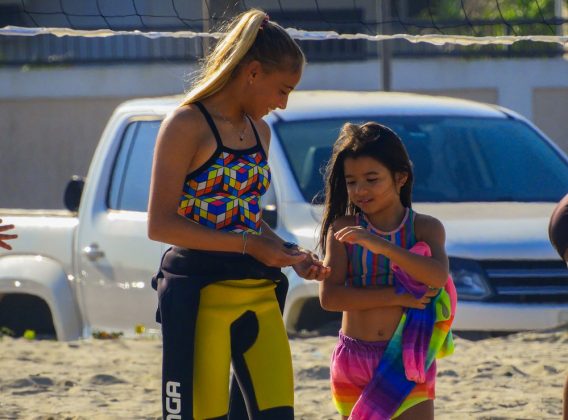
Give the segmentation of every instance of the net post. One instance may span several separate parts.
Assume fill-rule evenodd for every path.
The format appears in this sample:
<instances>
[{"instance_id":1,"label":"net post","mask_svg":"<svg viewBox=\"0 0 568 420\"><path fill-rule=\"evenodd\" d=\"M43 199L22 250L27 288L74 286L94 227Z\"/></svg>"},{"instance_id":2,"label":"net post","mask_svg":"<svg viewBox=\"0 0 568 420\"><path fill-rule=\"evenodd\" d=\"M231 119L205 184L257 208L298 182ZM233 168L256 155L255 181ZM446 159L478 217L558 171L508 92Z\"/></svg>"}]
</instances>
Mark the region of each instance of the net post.
<instances>
[{"instance_id":1,"label":"net post","mask_svg":"<svg viewBox=\"0 0 568 420\"><path fill-rule=\"evenodd\" d=\"M381 86L383 91L387 92L392 90L391 81L391 54L392 56L391 46L387 40L381 40L379 51L380 49L381 72L382 82ZM390 5L390 0L377 0L376 7L378 19L377 32L381 34L388 35L391 33L389 20L390 21L391 16Z\"/></svg>"}]
</instances>

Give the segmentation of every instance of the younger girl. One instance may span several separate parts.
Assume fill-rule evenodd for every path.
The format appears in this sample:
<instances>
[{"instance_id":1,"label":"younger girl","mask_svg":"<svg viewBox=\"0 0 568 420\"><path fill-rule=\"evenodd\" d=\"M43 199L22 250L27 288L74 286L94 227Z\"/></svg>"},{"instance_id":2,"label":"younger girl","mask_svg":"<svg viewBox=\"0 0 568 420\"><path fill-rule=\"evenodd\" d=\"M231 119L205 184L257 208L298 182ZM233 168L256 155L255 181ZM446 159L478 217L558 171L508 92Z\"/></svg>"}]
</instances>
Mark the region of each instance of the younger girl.
<instances>
[{"instance_id":1,"label":"younger girl","mask_svg":"<svg viewBox=\"0 0 568 420\"><path fill-rule=\"evenodd\" d=\"M432 355L451 352L451 336L448 331L455 305L455 293L443 291L448 277L448 259L444 250L445 234L442 224L435 218L414 212L411 208L413 173L408 155L399 137L387 127L371 122L361 125L345 124L335 145L326 173L325 206L320 245L325 252L324 264L332 268L329 277L320 285L320 301L324 310L343 311L342 328L331 361L331 385L334 402L343 419L379 419L395 417L402 419L433 419L434 385L436 370ZM434 319L441 304L444 319Z\"/></svg>"}]
</instances>

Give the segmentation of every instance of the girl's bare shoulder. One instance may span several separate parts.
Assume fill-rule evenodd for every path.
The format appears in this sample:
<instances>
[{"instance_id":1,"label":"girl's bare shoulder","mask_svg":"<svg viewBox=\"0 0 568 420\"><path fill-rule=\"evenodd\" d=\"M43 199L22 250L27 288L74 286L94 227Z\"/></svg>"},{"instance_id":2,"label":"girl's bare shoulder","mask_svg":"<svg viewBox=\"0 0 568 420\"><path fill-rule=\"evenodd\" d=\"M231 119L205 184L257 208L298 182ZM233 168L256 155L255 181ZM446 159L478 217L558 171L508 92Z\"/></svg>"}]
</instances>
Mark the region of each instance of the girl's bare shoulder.
<instances>
[{"instance_id":1,"label":"girl's bare shoulder","mask_svg":"<svg viewBox=\"0 0 568 420\"><path fill-rule=\"evenodd\" d=\"M261 118L252 121L260 137L261 142L265 150L268 151L269 149L271 136L271 132L269 124Z\"/></svg>"},{"instance_id":2,"label":"girl's bare shoulder","mask_svg":"<svg viewBox=\"0 0 568 420\"><path fill-rule=\"evenodd\" d=\"M414 229L416 237L420 240L424 240L433 236L438 237L441 235L445 238L445 230L443 224L436 218L432 216L420 213L415 212Z\"/></svg>"},{"instance_id":3,"label":"girl's bare shoulder","mask_svg":"<svg viewBox=\"0 0 568 420\"><path fill-rule=\"evenodd\" d=\"M194 146L198 146L210 137L210 130L204 117L199 109L194 104L189 104L177 108L165 117L162 123L160 130L160 137L162 141L180 146L185 145L189 147Z\"/></svg>"},{"instance_id":4,"label":"girl's bare shoulder","mask_svg":"<svg viewBox=\"0 0 568 420\"><path fill-rule=\"evenodd\" d=\"M253 124L254 122L255 127L259 133L259 134L264 135L270 137L270 127L268 123L262 118L258 118L260 119L253 119Z\"/></svg>"}]
</instances>

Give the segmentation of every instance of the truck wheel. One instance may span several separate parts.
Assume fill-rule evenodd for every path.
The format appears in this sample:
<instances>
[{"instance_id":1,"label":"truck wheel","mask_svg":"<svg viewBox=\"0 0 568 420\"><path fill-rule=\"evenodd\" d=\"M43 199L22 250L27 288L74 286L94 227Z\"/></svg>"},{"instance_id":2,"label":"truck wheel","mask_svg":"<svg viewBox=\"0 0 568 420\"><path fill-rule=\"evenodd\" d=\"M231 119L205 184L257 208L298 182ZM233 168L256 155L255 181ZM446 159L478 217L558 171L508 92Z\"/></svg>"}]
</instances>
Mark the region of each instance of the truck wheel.
<instances>
[{"instance_id":1,"label":"truck wheel","mask_svg":"<svg viewBox=\"0 0 568 420\"><path fill-rule=\"evenodd\" d=\"M314 298L307 300L302 307L297 323L296 328L297 331L305 330L312 331L316 330L321 335L337 335L341 321L341 312L329 312L321 308L319 300L320 299Z\"/></svg>"},{"instance_id":2,"label":"truck wheel","mask_svg":"<svg viewBox=\"0 0 568 420\"><path fill-rule=\"evenodd\" d=\"M37 338L57 339L51 312L46 302L36 296L25 294L6 294L0 296L0 328L5 327L12 331L15 337L21 337L26 330L34 330Z\"/></svg>"}]
</instances>

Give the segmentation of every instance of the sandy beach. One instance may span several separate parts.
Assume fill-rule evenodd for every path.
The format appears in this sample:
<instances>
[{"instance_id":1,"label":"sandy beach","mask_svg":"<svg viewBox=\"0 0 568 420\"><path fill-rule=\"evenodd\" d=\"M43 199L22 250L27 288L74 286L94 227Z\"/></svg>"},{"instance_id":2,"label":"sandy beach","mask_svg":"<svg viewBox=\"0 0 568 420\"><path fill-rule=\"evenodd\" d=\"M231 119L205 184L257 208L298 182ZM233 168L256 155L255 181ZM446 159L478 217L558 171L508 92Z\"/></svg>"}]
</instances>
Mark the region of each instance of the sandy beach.
<instances>
[{"instance_id":1,"label":"sandy beach","mask_svg":"<svg viewBox=\"0 0 568 420\"><path fill-rule=\"evenodd\" d=\"M160 384L161 343L158 338L141 337L110 340L91 339L73 342L37 341L5 337L0 340L0 419L160 419L159 388ZM436 408L436 418L441 419L556 419L561 417L562 389L568 369L568 329L541 333L524 333L475 341L456 338L456 353L449 358L439 361ZM336 339L332 335L291 338L296 384L296 419L338 419L330 399L328 360Z\"/></svg>"}]
</instances>

